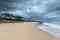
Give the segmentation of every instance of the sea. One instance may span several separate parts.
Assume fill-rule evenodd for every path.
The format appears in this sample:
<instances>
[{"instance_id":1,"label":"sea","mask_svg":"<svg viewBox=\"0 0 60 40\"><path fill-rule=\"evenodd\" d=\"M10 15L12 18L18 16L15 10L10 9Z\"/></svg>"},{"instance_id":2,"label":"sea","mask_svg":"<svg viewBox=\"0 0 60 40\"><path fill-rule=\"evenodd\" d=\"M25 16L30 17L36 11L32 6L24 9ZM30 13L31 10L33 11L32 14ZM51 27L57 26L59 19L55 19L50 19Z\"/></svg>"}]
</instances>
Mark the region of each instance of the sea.
<instances>
[{"instance_id":1,"label":"sea","mask_svg":"<svg viewBox=\"0 0 60 40\"><path fill-rule=\"evenodd\" d=\"M39 27L38 25L38 29L40 29L46 32L47 32L55 37L60 39L60 25L49 23L45 23L41 24Z\"/></svg>"}]
</instances>

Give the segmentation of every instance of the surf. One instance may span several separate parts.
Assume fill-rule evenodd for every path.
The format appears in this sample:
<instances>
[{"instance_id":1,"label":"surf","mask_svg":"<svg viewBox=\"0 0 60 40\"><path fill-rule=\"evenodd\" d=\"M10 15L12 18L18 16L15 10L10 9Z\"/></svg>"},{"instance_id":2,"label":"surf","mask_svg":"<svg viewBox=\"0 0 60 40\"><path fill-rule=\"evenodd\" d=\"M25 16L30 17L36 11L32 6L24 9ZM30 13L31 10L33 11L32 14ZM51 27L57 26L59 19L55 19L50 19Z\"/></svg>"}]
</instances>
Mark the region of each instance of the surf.
<instances>
[{"instance_id":1,"label":"surf","mask_svg":"<svg viewBox=\"0 0 60 40\"><path fill-rule=\"evenodd\" d=\"M41 24L39 27L38 25L38 29L42 29L43 31L47 32L55 37L60 39L60 25L47 23L45 23Z\"/></svg>"}]
</instances>

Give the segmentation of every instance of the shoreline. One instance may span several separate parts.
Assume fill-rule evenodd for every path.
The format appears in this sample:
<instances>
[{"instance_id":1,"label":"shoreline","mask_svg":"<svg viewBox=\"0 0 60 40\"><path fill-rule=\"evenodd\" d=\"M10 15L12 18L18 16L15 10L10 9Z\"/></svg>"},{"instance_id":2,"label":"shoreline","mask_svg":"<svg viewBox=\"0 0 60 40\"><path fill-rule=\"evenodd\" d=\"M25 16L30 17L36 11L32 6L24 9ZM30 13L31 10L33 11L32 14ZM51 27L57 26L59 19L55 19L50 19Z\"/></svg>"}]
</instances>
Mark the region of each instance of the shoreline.
<instances>
[{"instance_id":1,"label":"shoreline","mask_svg":"<svg viewBox=\"0 0 60 40\"><path fill-rule=\"evenodd\" d=\"M44 32L44 31L37 28L37 26L41 25L37 22L23 22L21 23L8 23L0 24L0 40L60 40L56 38L46 32Z\"/></svg>"}]
</instances>

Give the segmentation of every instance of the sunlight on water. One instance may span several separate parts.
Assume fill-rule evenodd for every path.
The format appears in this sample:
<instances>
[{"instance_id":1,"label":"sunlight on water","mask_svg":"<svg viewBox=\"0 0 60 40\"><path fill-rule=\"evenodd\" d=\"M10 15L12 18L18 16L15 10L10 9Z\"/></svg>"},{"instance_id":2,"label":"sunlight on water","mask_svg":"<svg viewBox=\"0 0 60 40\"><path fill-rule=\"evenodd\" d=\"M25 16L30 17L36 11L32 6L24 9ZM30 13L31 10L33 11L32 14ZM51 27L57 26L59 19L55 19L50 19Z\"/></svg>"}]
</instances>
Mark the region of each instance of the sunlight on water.
<instances>
[{"instance_id":1,"label":"sunlight on water","mask_svg":"<svg viewBox=\"0 0 60 40\"><path fill-rule=\"evenodd\" d=\"M57 38L59 38L60 40L60 25L52 24L46 23L41 24L43 25L38 26L38 28L43 30L44 31L49 33Z\"/></svg>"}]
</instances>

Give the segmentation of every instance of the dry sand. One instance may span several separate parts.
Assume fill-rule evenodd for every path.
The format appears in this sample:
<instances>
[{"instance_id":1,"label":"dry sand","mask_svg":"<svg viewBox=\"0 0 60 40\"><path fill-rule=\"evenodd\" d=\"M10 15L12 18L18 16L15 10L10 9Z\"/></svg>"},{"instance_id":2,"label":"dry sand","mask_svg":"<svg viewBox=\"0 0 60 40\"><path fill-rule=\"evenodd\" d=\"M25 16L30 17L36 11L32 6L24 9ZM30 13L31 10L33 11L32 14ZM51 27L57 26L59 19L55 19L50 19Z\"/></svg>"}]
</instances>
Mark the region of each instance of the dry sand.
<instances>
[{"instance_id":1,"label":"dry sand","mask_svg":"<svg viewBox=\"0 0 60 40\"><path fill-rule=\"evenodd\" d=\"M40 24L36 22L26 22L22 23L8 23L0 24L0 40L60 40L47 33L41 30L37 29L37 26Z\"/></svg>"}]
</instances>

